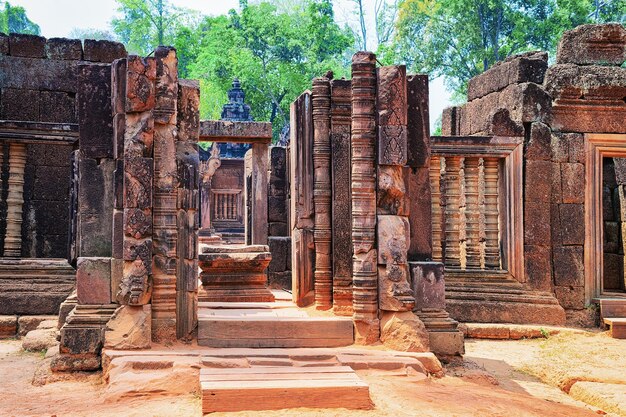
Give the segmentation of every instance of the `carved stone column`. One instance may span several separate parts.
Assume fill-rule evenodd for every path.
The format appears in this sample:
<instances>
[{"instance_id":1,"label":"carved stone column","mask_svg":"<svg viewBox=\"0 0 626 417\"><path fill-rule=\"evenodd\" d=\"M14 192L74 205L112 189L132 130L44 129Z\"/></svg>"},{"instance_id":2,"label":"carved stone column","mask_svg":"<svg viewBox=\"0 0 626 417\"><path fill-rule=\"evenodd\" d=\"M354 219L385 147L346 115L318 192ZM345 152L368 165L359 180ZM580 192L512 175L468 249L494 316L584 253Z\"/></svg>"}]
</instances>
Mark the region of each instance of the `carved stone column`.
<instances>
[{"instance_id":1,"label":"carved stone column","mask_svg":"<svg viewBox=\"0 0 626 417\"><path fill-rule=\"evenodd\" d=\"M485 189L484 193L485 227L485 269L500 269L499 232L498 188L499 176L499 158L484 158L484 179Z\"/></svg>"},{"instance_id":2,"label":"carved stone column","mask_svg":"<svg viewBox=\"0 0 626 417\"><path fill-rule=\"evenodd\" d=\"M445 259L444 263L447 267L456 268L461 268L461 263L460 243L461 227L460 205L461 195L460 176L461 162L461 158L457 157L447 157L445 161L445 248L444 255Z\"/></svg>"},{"instance_id":3,"label":"carved stone column","mask_svg":"<svg viewBox=\"0 0 626 417\"><path fill-rule=\"evenodd\" d=\"M330 164L331 160L330 145L330 81L326 78L315 78L313 82L312 101L314 133L313 153L314 171L314 192L315 220L314 239L316 251L315 275L315 301L317 309L325 310L332 307L332 276L331 253L331 173Z\"/></svg>"},{"instance_id":4,"label":"carved stone column","mask_svg":"<svg viewBox=\"0 0 626 417\"><path fill-rule=\"evenodd\" d=\"M479 195L479 158L472 157L470 158L465 158L464 164L465 180L465 231L466 253L466 259L465 264L467 269L481 269L480 232L480 220Z\"/></svg>"},{"instance_id":5,"label":"carved stone column","mask_svg":"<svg viewBox=\"0 0 626 417\"><path fill-rule=\"evenodd\" d=\"M376 227L376 107L376 59L374 54L369 52L357 52L352 59L352 141L351 145L352 171L352 225L354 302L355 342L359 344L375 343L378 339L380 332L378 314L377 250L375 245Z\"/></svg>"},{"instance_id":6,"label":"carved stone column","mask_svg":"<svg viewBox=\"0 0 626 417\"><path fill-rule=\"evenodd\" d=\"M211 155L209 160L200 163L201 193L201 230L202 242L205 243L220 241L219 235L215 235L211 220L212 216L211 197L211 180L216 171L221 165L221 161L219 157L219 147L217 142L214 142L211 149Z\"/></svg>"},{"instance_id":7,"label":"carved stone column","mask_svg":"<svg viewBox=\"0 0 626 417\"><path fill-rule=\"evenodd\" d=\"M438 262L442 262L443 258L442 246L443 230L443 216L441 202L441 158L437 156L431 156L429 174L430 178L431 192L432 216L432 251L433 249L432 259Z\"/></svg>"},{"instance_id":8,"label":"carved stone column","mask_svg":"<svg viewBox=\"0 0 626 417\"><path fill-rule=\"evenodd\" d=\"M6 230L4 244L4 257L21 257L22 227L23 194L24 180L24 172L26 161L26 145L21 143L16 143L12 142L9 147L9 155L8 159L9 165L8 189L7 204Z\"/></svg>"}]
</instances>

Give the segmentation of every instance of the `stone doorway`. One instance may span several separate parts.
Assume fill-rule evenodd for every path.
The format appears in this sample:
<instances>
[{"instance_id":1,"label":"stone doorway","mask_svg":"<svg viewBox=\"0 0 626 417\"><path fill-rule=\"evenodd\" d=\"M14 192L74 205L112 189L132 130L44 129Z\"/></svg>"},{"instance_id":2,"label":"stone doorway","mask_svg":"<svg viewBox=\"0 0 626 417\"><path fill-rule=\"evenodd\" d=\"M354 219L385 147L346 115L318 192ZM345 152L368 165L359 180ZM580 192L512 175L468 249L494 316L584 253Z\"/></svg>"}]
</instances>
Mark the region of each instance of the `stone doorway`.
<instances>
[{"instance_id":1,"label":"stone doorway","mask_svg":"<svg viewBox=\"0 0 626 417\"><path fill-rule=\"evenodd\" d=\"M586 303L608 298L626 297L626 286L624 246L624 232L626 232L626 135L596 134L585 135L585 146L587 167L586 172L585 215L585 277Z\"/></svg>"}]
</instances>

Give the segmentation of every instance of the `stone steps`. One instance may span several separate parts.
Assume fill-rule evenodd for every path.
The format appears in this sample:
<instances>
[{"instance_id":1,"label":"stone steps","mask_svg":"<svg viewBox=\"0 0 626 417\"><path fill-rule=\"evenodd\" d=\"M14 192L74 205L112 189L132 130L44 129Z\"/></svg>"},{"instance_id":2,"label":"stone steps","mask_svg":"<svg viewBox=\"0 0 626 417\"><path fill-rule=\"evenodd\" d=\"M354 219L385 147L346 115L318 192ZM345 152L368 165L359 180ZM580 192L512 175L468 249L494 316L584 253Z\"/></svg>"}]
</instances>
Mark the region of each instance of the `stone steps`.
<instances>
[{"instance_id":1,"label":"stone steps","mask_svg":"<svg viewBox=\"0 0 626 417\"><path fill-rule=\"evenodd\" d=\"M340 408L368 410L374 407L370 399L368 385L348 366L322 366L297 368L285 366L258 366L250 368L235 368L227 369L207 368L200 370L200 379L202 394L202 413L219 412L275 410L300 407L313 408Z\"/></svg>"},{"instance_id":2,"label":"stone steps","mask_svg":"<svg viewBox=\"0 0 626 417\"><path fill-rule=\"evenodd\" d=\"M604 323L610 327L610 333L611 337L618 339L626 339L626 318L604 318Z\"/></svg>"},{"instance_id":3,"label":"stone steps","mask_svg":"<svg viewBox=\"0 0 626 417\"><path fill-rule=\"evenodd\" d=\"M626 339L626 298L613 298L609 299L600 299L600 308L601 316L605 324L609 326L611 337L619 339Z\"/></svg>"}]
</instances>

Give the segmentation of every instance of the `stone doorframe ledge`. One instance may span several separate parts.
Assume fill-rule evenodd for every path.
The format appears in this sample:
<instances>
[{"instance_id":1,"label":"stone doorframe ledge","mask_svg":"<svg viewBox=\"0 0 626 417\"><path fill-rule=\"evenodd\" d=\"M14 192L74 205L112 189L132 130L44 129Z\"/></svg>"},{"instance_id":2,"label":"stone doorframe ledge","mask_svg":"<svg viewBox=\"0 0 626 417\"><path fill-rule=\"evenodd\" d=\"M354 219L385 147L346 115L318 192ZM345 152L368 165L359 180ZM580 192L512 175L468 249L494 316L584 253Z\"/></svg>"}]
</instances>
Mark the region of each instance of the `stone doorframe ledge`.
<instances>
[{"instance_id":1,"label":"stone doorframe ledge","mask_svg":"<svg viewBox=\"0 0 626 417\"><path fill-rule=\"evenodd\" d=\"M602 219L602 188L603 184L602 165L602 157L613 157L626 158L626 134L584 134L584 140L586 164L585 169L585 235L584 254L585 276L585 305L591 304L603 296L603 222L597 220Z\"/></svg>"},{"instance_id":2,"label":"stone doorframe ledge","mask_svg":"<svg viewBox=\"0 0 626 417\"><path fill-rule=\"evenodd\" d=\"M521 283L525 282L524 264L523 177L523 137L451 136L431 136L432 156L496 157L504 160L500 175L499 196L501 206L504 210L500 228L504 242L504 268L507 272L506 277L511 278ZM484 276L478 271L452 271L446 270L446 275L461 277L468 274ZM485 278L497 276L504 278L501 274L496 274L492 271L485 271Z\"/></svg>"}]
</instances>

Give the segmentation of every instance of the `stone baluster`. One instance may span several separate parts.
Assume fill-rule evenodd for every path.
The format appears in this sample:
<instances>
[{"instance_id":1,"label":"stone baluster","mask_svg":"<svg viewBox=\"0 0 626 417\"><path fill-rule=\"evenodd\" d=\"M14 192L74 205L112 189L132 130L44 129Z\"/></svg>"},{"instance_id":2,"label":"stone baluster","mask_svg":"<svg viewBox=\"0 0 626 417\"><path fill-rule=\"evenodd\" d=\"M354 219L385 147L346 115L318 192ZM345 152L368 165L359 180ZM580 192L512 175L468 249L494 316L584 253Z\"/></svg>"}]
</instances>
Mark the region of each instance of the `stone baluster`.
<instances>
[{"instance_id":1,"label":"stone baluster","mask_svg":"<svg viewBox=\"0 0 626 417\"><path fill-rule=\"evenodd\" d=\"M355 342L361 344L374 343L379 339L378 297L377 250L375 245L376 227L376 166L375 162L376 150L376 57L372 52L358 52L352 58L352 139L351 147L352 169L351 174L352 214L353 272L353 293L355 332Z\"/></svg>"},{"instance_id":2,"label":"stone baluster","mask_svg":"<svg viewBox=\"0 0 626 417\"><path fill-rule=\"evenodd\" d=\"M24 178L24 172L26 161L26 145L21 143L10 143L8 160L9 168L7 206L6 229L4 244L4 257L21 257L22 227L23 196Z\"/></svg>"},{"instance_id":3,"label":"stone baluster","mask_svg":"<svg viewBox=\"0 0 626 417\"><path fill-rule=\"evenodd\" d=\"M332 276L331 253L331 179L330 164L331 160L330 145L330 81L326 78L314 78L313 83L312 99L314 134L313 152L314 172L314 193L315 221L314 238L316 254L315 273L315 308L325 310L332 307Z\"/></svg>"},{"instance_id":4,"label":"stone baluster","mask_svg":"<svg viewBox=\"0 0 626 417\"><path fill-rule=\"evenodd\" d=\"M459 174L461 167L461 157L447 157L445 160L445 214L445 241L444 262L446 267L455 268L461 268L461 262L460 243L461 227L460 203L461 197L461 187Z\"/></svg>"},{"instance_id":5,"label":"stone baluster","mask_svg":"<svg viewBox=\"0 0 626 417\"><path fill-rule=\"evenodd\" d=\"M464 164L465 180L465 227L466 257L465 265L467 269L481 269L480 232L480 219L479 196L479 158L475 157L470 158L465 158Z\"/></svg>"},{"instance_id":6,"label":"stone baluster","mask_svg":"<svg viewBox=\"0 0 626 417\"><path fill-rule=\"evenodd\" d=\"M485 269L500 269L499 230L498 188L499 176L499 158L484 158L484 177L485 189L484 193L485 231Z\"/></svg>"},{"instance_id":7,"label":"stone baluster","mask_svg":"<svg viewBox=\"0 0 626 417\"><path fill-rule=\"evenodd\" d=\"M432 218L432 259L438 262L442 262L443 257L442 252L443 224L443 217L441 201L441 165L442 161L440 156L431 156L429 172L431 192Z\"/></svg>"}]
</instances>

